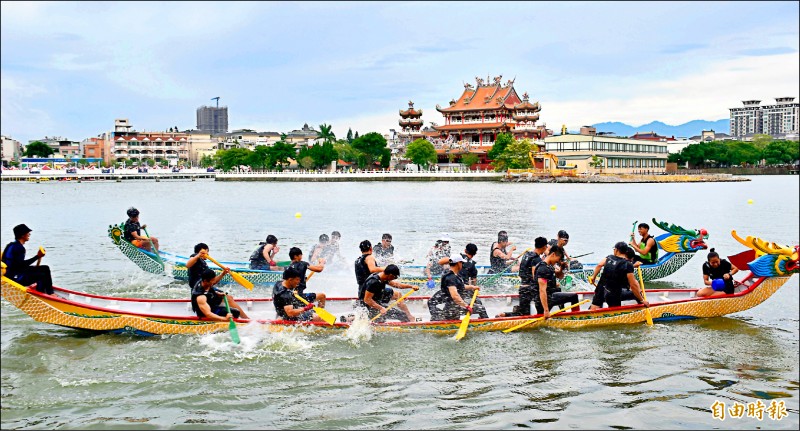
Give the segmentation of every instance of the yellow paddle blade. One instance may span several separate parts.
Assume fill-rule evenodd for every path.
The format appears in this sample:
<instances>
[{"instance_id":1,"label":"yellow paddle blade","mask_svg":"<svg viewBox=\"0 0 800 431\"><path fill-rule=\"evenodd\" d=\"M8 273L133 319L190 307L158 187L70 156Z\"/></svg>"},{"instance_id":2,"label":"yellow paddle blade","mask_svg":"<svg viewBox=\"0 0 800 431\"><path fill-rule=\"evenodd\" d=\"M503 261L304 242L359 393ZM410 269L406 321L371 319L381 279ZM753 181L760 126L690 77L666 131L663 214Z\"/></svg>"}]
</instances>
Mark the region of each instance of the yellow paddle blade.
<instances>
[{"instance_id":1,"label":"yellow paddle blade","mask_svg":"<svg viewBox=\"0 0 800 431\"><path fill-rule=\"evenodd\" d=\"M646 297L645 288L642 275L642 270L640 266L638 269L638 274L639 278L642 297L643 301L647 301ZM653 322L651 312L649 308L645 308L646 321L649 326L653 326Z\"/></svg>"},{"instance_id":2,"label":"yellow paddle blade","mask_svg":"<svg viewBox=\"0 0 800 431\"><path fill-rule=\"evenodd\" d=\"M230 273L231 276L236 282L249 290L253 290L254 285L242 275L232 271ZM207 256L209 260L210 260L219 267L222 268L224 267L218 262L210 256Z\"/></svg>"},{"instance_id":3,"label":"yellow paddle blade","mask_svg":"<svg viewBox=\"0 0 800 431\"><path fill-rule=\"evenodd\" d=\"M320 307L314 306L313 310L319 316L327 323L333 326L336 320L336 316L332 314L326 310ZM293 292L293 295L302 302L308 306L309 302L295 292Z\"/></svg>"},{"instance_id":4,"label":"yellow paddle blade","mask_svg":"<svg viewBox=\"0 0 800 431\"><path fill-rule=\"evenodd\" d=\"M333 326L336 321L336 316L331 313L323 308L322 308L315 306L313 309L315 313L327 323Z\"/></svg>"},{"instance_id":5,"label":"yellow paddle blade","mask_svg":"<svg viewBox=\"0 0 800 431\"><path fill-rule=\"evenodd\" d=\"M504 333L508 333L544 319L544 315L542 317L531 319L524 322L523 323L508 329L501 331ZM581 305L590 301L588 298L576 304L571 305L568 307L560 309L550 314L551 318L554 315Z\"/></svg>"},{"instance_id":6,"label":"yellow paddle blade","mask_svg":"<svg viewBox=\"0 0 800 431\"><path fill-rule=\"evenodd\" d=\"M254 286L253 283L240 274L236 272L231 271L230 274L233 279L238 283L249 290L253 290Z\"/></svg>"},{"instance_id":7,"label":"yellow paddle blade","mask_svg":"<svg viewBox=\"0 0 800 431\"><path fill-rule=\"evenodd\" d=\"M463 318L459 328L455 336L455 339L458 340L462 339L466 334L471 316L471 313L467 312ZM472 298L470 303L470 307L473 306L478 296L479 290L475 290Z\"/></svg>"}]
</instances>

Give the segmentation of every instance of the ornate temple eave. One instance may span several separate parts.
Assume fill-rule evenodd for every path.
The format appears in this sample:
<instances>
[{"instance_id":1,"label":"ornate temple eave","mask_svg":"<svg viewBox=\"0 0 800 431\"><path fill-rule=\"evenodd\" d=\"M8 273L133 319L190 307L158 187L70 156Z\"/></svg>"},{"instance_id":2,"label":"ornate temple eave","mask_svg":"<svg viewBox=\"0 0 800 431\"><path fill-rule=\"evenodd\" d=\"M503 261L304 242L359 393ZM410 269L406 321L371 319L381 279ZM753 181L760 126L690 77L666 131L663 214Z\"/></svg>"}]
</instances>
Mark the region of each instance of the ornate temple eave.
<instances>
[{"instance_id":1,"label":"ornate temple eave","mask_svg":"<svg viewBox=\"0 0 800 431\"><path fill-rule=\"evenodd\" d=\"M513 114L512 118L517 121L534 121L532 122L538 121L540 115L536 114Z\"/></svg>"},{"instance_id":2,"label":"ornate temple eave","mask_svg":"<svg viewBox=\"0 0 800 431\"><path fill-rule=\"evenodd\" d=\"M415 117L419 117L422 116L423 112L422 110L410 109L406 110L401 110L399 111L399 115L403 118Z\"/></svg>"}]
</instances>

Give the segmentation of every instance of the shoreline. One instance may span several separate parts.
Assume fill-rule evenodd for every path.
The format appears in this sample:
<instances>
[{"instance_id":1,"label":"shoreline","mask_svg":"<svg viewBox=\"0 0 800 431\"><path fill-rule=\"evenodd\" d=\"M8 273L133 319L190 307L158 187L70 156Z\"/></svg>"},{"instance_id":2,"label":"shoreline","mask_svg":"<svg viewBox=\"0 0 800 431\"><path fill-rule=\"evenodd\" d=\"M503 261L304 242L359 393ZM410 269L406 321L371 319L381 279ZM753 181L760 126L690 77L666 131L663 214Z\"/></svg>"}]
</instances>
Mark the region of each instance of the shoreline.
<instances>
[{"instance_id":1,"label":"shoreline","mask_svg":"<svg viewBox=\"0 0 800 431\"><path fill-rule=\"evenodd\" d=\"M394 171L340 172L296 171L257 173L183 172L147 173L111 173L107 174L85 173L68 173L55 171L44 174L17 173L1 175L2 182L76 182L146 180L155 181L211 179L215 181L236 182L260 181L267 182L369 182L376 181L399 182L463 181L494 182L571 183L683 183L706 182L734 182L751 181L747 178L730 174L604 174L569 176L538 175L530 173L518 173L511 176L504 172L477 171L463 172L416 172Z\"/></svg>"}]
</instances>

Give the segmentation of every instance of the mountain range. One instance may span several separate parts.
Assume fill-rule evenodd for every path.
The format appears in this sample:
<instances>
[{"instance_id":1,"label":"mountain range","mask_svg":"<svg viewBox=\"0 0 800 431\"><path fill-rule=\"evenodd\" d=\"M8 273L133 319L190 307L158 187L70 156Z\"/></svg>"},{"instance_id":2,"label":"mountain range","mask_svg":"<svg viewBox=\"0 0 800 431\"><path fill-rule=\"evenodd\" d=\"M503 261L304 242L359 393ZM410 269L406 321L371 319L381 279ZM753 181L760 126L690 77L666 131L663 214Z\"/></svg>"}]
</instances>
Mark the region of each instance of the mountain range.
<instances>
[{"instance_id":1,"label":"mountain range","mask_svg":"<svg viewBox=\"0 0 800 431\"><path fill-rule=\"evenodd\" d=\"M659 121L655 121L639 126L633 126L619 122L605 122L591 125L596 128L598 133L605 132L612 132L617 136L631 136L639 132L643 133L654 132L660 135L670 137L684 137L688 138L700 135L703 130L708 130L712 129L716 132L729 134L730 119L722 119L715 121L695 120L679 125L669 125Z\"/></svg>"}]
</instances>

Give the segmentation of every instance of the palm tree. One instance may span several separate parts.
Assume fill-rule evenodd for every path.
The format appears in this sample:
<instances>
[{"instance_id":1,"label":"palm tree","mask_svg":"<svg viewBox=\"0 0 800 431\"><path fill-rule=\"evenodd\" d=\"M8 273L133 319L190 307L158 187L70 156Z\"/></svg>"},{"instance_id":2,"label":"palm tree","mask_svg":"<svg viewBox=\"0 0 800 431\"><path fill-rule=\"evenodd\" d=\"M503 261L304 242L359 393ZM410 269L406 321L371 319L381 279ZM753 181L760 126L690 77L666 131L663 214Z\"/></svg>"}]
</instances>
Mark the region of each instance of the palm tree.
<instances>
[{"instance_id":1,"label":"palm tree","mask_svg":"<svg viewBox=\"0 0 800 431\"><path fill-rule=\"evenodd\" d=\"M317 139L323 139L324 142L332 142L336 139L335 135L332 131L332 126L323 123L319 126L320 130L317 135Z\"/></svg>"}]
</instances>

